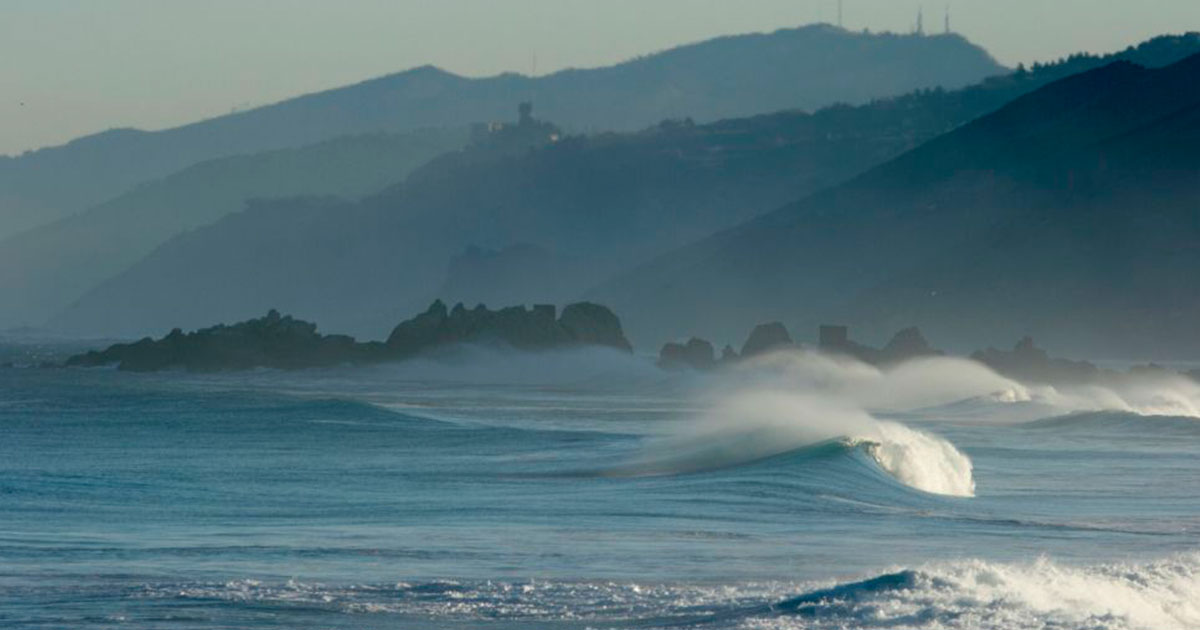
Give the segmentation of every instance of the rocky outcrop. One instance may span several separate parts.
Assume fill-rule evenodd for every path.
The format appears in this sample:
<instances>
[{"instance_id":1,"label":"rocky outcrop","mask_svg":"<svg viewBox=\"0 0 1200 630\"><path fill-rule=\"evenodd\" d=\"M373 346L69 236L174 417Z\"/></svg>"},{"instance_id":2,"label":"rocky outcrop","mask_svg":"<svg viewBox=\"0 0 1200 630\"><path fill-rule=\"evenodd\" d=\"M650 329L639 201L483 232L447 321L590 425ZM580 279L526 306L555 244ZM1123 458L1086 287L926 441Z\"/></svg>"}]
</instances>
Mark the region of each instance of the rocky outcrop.
<instances>
[{"instance_id":1,"label":"rocky outcrop","mask_svg":"<svg viewBox=\"0 0 1200 630\"><path fill-rule=\"evenodd\" d=\"M439 299L423 313L396 326L386 343L372 342L360 343L345 335L320 335L315 324L270 311L266 316L232 325L219 325L184 334L178 327L157 341L148 337L133 343L117 344L101 351L93 351L71 357L65 364L69 367L116 365L120 370L141 371L180 369L191 371L218 371L260 368L292 369L403 360L440 347L462 343L495 343L524 351L561 347L599 345L630 351L632 347L624 337L619 319L609 309L593 303L570 304L557 320L555 306L513 307L492 311L481 305L469 311L459 304L449 311Z\"/></svg>"},{"instance_id":2,"label":"rocky outcrop","mask_svg":"<svg viewBox=\"0 0 1200 630\"><path fill-rule=\"evenodd\" d=\"M747 340L743 345L740 355L743 359L748 358L776 350L793 347L794 343L785 326L779 322L771 322L755 326Z\"/></svg>"},{"instance_id":3,"label":"rocky outcrop","mask_svg":"<svg viewBox=\"0 0 1200 630\"><path fill-rule=\"evenodd\" d=\"M266 316L232 325L219 325L184 334L178 327L161 339L155 340L148 337L133 343L114 345L102 351L93 351L67 359L66 366L94 366L116 364L120 370L139 371L153 371L177 368L193 371L243 370L259 367L290 369L324 366L365 361L377 355L381 344L359 344L351 337L340 335L322 335L316 332L316 325L271 311Z\"/></svg>"},{"instance_id":4,"label":"rocky outcrop","mask_svg":"<svg viewBox=\"0 0 1200 630\"><path fill-rule=\"evenodd\" d=\"M918 328L910 327L897 332L885 346L880 353L880 359L882 363L896 363L915 358L926 356L940 356L945 353L934 348L924 337Z\"/></svg>"},{"instance_id":5,"label":"rocky outcrop","mask_svg":"<svg viewBox=\"0 0 1200 630\"><path fill-rule=\"evenodd\" d=\"M601 305L589 302L581 302L568 305L564 308L559 324L567 333L571 343L582 345L596 345L607 346L632 352L632 346L624 336L620 321L612 311Z\"/></svg>"},{"instance_id":6,"label":"rocky outcrop","mask_svg":"<svg viewBox=\"0 0 1200 630\"><path fill-rule=\"evenodd\" d=\"M1015 345L1012 351L1004 351L991 348L973 353L971 358L988 366L1002 375L1019 380L1055 384L1064 383L1068 384L1088 382L1096 379L1101 373L1100 369L1091 363L1050 357L1045 350L1038 348L1031 337L1026 336Z\"/></svg>"},{"instance_id":7,"label":"rocky outcrop","mask_svg":"<svg viewBox=\"0 0 1200 630\"><path fill-rule=\"evenodd\" d=\"M819 349L826 354L845 355L873 365L892 365L923 356L942 356L942 352L933 348L916 327L906 328L896 333L882 350L851 341L848 334L848 327L836 325L822 325L819 330Z\"/></svg>"},{"instance_id":8,"label":"rocky outcrop","mask_svg":"<svg viewBox=\"0 0 1200 630\"><path fill-rule=\"evenodd\" d=\"M660 352L658 363L659 367L666 369L686 369L707 370L716 366L713 344L705 340L693 337L684 344L670 342L664 345ZM728 351L732 353L732 349L727 347Z\"/></svg>"},{"instance_id":9,"label":"rocky outcrop","mask_svg":"<svg viewBox=\"0 0 1200 630\"><path fill-rule=\"evenodd\" d=\"M439 346L461 343L497 344L524 350L535 350L566 346L596 345L631 351L632 347L624 336L619 319L607 307L587 302L568 305L557 320L554 305L536 305L531 309L512 307L491 311L482 304L468 310L460 303L450 310L438 299L423 313L398 325L385 343L391 356L406 357Z\"/></svg>"}]
</instances>

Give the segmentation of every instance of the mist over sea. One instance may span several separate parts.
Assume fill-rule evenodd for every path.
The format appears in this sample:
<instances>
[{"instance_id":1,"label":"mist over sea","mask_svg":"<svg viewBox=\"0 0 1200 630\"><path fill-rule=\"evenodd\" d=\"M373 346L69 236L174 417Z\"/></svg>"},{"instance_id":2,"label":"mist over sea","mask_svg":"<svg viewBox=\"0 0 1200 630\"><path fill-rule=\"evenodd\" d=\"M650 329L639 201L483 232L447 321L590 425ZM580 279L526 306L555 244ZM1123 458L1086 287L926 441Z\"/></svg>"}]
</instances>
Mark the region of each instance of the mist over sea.
<instances>
[{"instance_id":1,"label":"mist over sea","mask_svg":"<svg viewBox=\"0 0 1200 630\"><path fill-rule=\"evenodd\" d=\"M519 354L466 348L444 359L371 367L229 374L131 374L112 370L0 369L0 622L3 628L1117 628L1196 628L1200 622L1200 387L1182 378L1151 379L1124 387L1053 388L1016 383L964 359L915 360L888 371L811 354L776 354L715 374L660 371L647 358L600 350Z\"/></svg>"}]
</instances>

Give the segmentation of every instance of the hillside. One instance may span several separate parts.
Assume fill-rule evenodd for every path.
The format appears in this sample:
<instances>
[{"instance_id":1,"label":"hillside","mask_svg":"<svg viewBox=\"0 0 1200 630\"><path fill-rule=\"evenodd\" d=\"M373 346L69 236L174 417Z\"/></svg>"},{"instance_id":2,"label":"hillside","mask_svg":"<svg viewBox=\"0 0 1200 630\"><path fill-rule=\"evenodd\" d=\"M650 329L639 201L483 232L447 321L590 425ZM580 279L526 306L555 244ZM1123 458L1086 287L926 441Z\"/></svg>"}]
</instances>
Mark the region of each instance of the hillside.
<instances>
[{"instance_id":1,"label":"hillside","mask_svg":"<svg viewBox=\"0 0 1200 630\"><path fill-rule=\"evenodd\" d=\"M1200 350L1199 307L1194 278L1200 267L1200 225L1194 221L1200 190L1200 55L1154 70L1122 61L1050 84L970 124L934 140L839 187L822 192L680 250L606 285L595 293L635 317L628 323L643 336L677 335L680 327L720 337L757 320L779 318L807 330L828 321L846 322L877 335L901 325L917 325L938 343L959 348L1001 343L1028 333L1058 349L1125 356L1174 355Z\"/></svg>"},{"instance_id":2,"label":"hillside","mask_svg":"<svg viewBox=\"0 0 1200 630\"><path fill-rule=\"evenodd\" d=\"M667 118L691 117L702 122L792 108L811 110L837 102L858 103L928 87L956 88L1004 71L986 52L957 36L926 37L852 33L827 26L812 26L769 33L731 36L680 47L605 68L565 71L534 78L513 74L477 79L465 78L428 66L163 131L113 130L15 157L0 157L0 238L74 213L119 195L137 183L165 176L193 164L220 157L309 144L348 134L395 132L506 119L515 102L533 99L544 116L573 131L641 129Z\"/></svg>"},{"instance_id":3,"label":"hillside","mask_svg":"<svg viewBox=\"0 0 1200 630\"><path fill-rule=\"evenodd\" d=\"M173 240L125 273L98 287L54 320L56 325L75 332L131 335L243 318L274 306L325 322L331 329L367 337L382 335L387 321L438 296L452 301L561 302L574 298L589 287L670 250L840 182L977 117L1074 69L1099 64L1098 58L1079 57L957 91L931 90L857 107L835 106L812 114L789 112L703 125L672 122L638 133L572 137L513 158L476 158L469 152L440 159L415 173L408 182L358 204L276 203L233 215L215 225ZM1154 57L1167 60L1185 50L1200 51L1200 39L1192 37L1161 39L1120 55L1144 54L1149 49L1164 51ZM630 317L648 319L654 312L634 314Z\"/></svg>"},{"instance_id":4,"label":"hillside","mask_svg":"<svg viewBox=\"0 0 1200 630\"><path fill-rule=\"evenodd\" d=\"M404 178L411 170L440 154L461 148L467 143L467 130L457 129L424 130L405 134L378 134L344 137L310 146L216 159L201 163L164 178L145 183L120 196L75 215L0 241L0 293L6 297L0 304L0 328L40 324L97 285L140 260L165 241L180 232L211 223L225 215L243 209L250 198L310 195L331 195L351 199L375 192Z\"/></svg>"}]
</instances>

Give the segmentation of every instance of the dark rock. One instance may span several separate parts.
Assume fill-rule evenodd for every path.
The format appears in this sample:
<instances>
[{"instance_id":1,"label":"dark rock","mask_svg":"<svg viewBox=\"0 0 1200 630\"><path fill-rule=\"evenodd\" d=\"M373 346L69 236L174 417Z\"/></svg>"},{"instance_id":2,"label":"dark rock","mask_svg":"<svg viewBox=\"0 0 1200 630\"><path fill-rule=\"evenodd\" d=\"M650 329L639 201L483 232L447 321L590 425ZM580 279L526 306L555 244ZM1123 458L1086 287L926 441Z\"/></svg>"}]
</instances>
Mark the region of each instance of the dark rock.
<instances>
[{"instance_id":1,"label":"dark rock","mask_svg":"<svg viewBox=\"0 0 1200 630\"><path fill-rule=\"evenodd\" d=\"M685 344L673 342L665 344L661 350L658 365L666 369L675 369L688 368L700 370L706 370L715 367L716 363L714 355L714 349L711 343L705 340L693 337Z\"/></svg>"},{"instance_id":2,"label":"dark rock","mask_svg":"<svg viewBox=\"0 0 1200 630\"><path fill-rule=\"evenodd\" d=\"M720 360L722 364L726 364L736 362L740 357L731 345L726 345L722 351Z\"/></svg>"},{"instance_id":3,"label":"dark rock","mask_svg":"<svg viewBox=\"0 0 1200 630\"><path fill-rule=\"evenodd\" d=\"M781 322L772 322L756 326L743 346L741 353L741 358L747 358L782 348L792 347L794 343L789 333Z\"/></svg>"},{"instance_id":4,"label":"dark rock","mask_svg":"<svg viewBox=\"0 0 1200 630\"><path fill-rule=\"evenodd\" d=\"M448 334L447 325L449 318L446 305L440 300L435 300L425 312L401 323L395 327L385 343L391 352L402 355L413 354L425 347L445 342ZM455 308L456 321L462 321L466 316L460 305ZM485 307L481 304L472 314Z\"/></svg>"},{"instance_id":5,"label":"dark rock","mask_svg":"<svg viewBox=\"0 0 1200 630\"><path fill-rule=\"evenodd\" d=\"M1054 384L1072 384L1090 381L1100 376L1101 370L1091 363L1051 357L1042 349L1038 348L1031 337L1026 336L1017 343L1012 351L1003 351L991 348L973 353L971 358L984 364L1001 374L1014 379Z\"/></svg>"},{"instance_id":6,"label":"dark rock","mask_svg":"<svg viewBox=\"0 0 1200 630\"><path fill-rule=\"evenodd\" d=\"M822 325L819 330L819 348L823 353L845 355L873 365L892 365L914 358L925 356L942 356L942 352L933 348L916 327L906 328L895 334L885 347L881 350L855 342L849 338L847 326Z\"/></svg>"},{"instance_id":7,"label":"dark rock","mask_svg":"<svg viewBox=\"0 0 1200 630\"><path fill-rule=\"evenodd\" d=\"M623 335L619 319L605 307L587 302L569 305L560 318L555 320L556 308L551 305L538 305L529 310L518 306L491 311L481 304L470 310L459 304L449 311L440 299L419 315L396 326L386 342L361 343L346 335L318 335L316 325L271 311L264 317L228 326L220 325L185 334L178 327L157 341L148 337L136 342L114 345L104 350L74 356L67 360L66 366L117 365L121 370L150 371L178 368L194 371L240 370L261 367L291 369L406 359L437 347L460 343L495 343L526 350L582 345L602 345L630 351L631 347Z\"/></svg>"},{"instance_id":8,"label":"dark rock","mask_svg":"<svg viewBox=\"0 0 1200 630\"><path fill-rule=\"evenodd\" d=\"M611 310L598 304L587 302L569 304L563 311L559 324L568 334L573 342L584 345L602 345L632 351L632 346L624 336L620 321Z\"/></svg>"},{"instance_id":9,"label":"dark rock","mask_svg":"<svg viewBox=\"0 0 1200 630\"><path fill-rule=\"evenodd\" d=\"M879 363L888 364L899 363L910 359L928 356L940 356L944 353L932 347L917 327L910 327L897 332L879 354Z\"/></svg>"},{"instance_id":10,"label":"dark rock","mask_svg":"<svg viewBox=\"0 0 1200 630\"><path fill-rule=\"evenodd\" d=\"M323 336L317 333L315 324L281 315L273 309L266 316L232 325L219 325L186 334L177 328L158 341L148 337L134 343L116 344L103 351L94 351L68 358L66 366L92 366L116 364L120 370L151 371L178 368L194 371L240 370L261 367L295 369L365 361L377 353L377 344L358 344L352 338L340 335Z\"/></svg>"},{"instance_id":11,"label":"dark rock","mask_svg":"<svg viewBox=\"0 0 1200 630\"><path fill-rule=\"evenodd\" d=\"M600 345L631 351L631 346L624 336L619 319L606 307L590 303L571 304L564 309L560 318L555 319L555 307L551 305L536 305L530 311L523 307L512 307L491 311L481 304L469 311L459 303L448 314L444 304L439 299L424 313L397 326L386 341L390 356L403 358L439 346L458 343L493 343L526 350L535 350L574 345Z\"/></svg>"},{"instance_id":12,"label":"dark rock","mask_svg":"<svg viewBox=\"0 0 1200 630\"><path fill-rule=\"evenodd\" d=\"M880 350L859 344L849 339L848 326L840 325L820 325L819 330L818 347L821 352L827 354L848 356L867 363L876 364L880 361Z\"/></svg>"}]
</instances>

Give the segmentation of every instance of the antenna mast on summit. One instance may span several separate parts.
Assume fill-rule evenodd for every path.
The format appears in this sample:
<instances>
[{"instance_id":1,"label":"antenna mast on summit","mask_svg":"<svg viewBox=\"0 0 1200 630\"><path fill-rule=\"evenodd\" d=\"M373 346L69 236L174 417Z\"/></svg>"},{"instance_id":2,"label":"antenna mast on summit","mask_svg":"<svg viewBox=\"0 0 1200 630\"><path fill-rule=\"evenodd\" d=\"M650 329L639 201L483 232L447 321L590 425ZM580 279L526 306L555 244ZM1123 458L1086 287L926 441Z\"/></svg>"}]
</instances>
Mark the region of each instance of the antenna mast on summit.
<instances>
[{"instance_id":1,"label":"antenna mast on summit","mask_svg":"<svg viewBox=\"0 0 1200 630\"><path fill-rule=\"evenodd\" d=\"M950 7L948 3L946 6L944 22L944 28L945 34L949 35L951 33L950 16Z\"/></svg>"},{"instance_id":2,"label":"antenna mast on summit","mask_svg":"<svg viewBox=\"0 0 1200 630\"><path fill-rule=\"evenodd\" d=\"M916 30L916 35L924 35L923 20L923 7L919 6L917 19Z\"/></svg>"}]
</instances>

